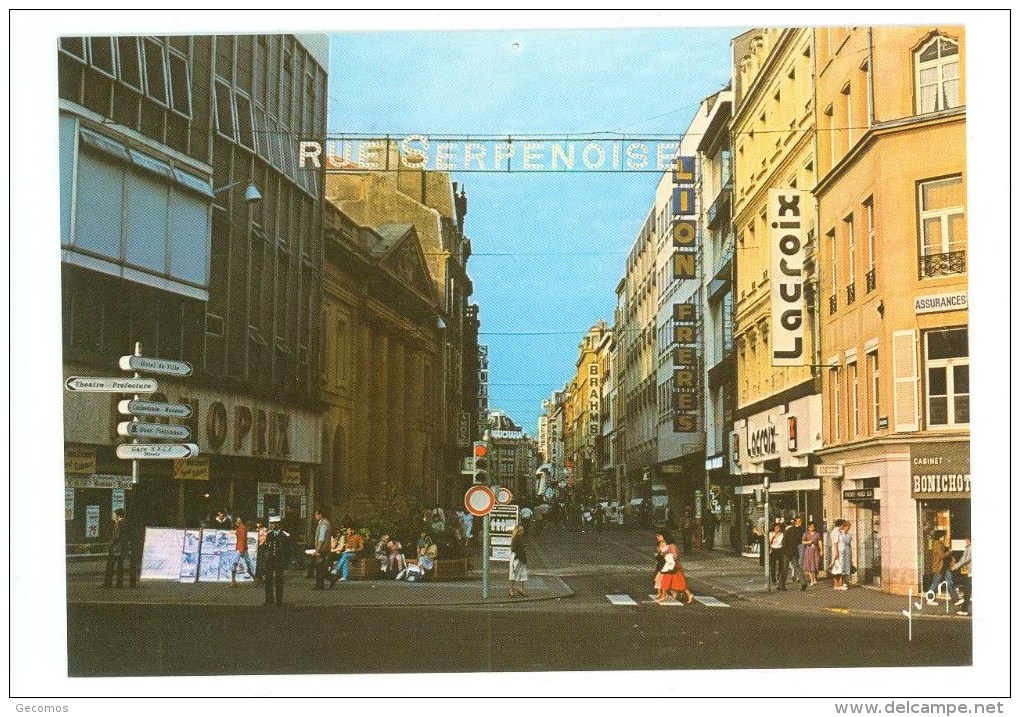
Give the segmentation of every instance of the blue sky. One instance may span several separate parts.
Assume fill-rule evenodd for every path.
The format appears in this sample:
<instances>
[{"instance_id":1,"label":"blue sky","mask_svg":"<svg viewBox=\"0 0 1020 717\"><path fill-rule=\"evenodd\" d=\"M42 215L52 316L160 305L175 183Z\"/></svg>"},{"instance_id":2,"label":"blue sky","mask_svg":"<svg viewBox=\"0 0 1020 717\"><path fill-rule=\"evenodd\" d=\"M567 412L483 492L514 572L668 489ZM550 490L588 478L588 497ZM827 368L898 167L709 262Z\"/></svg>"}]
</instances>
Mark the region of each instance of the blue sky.
<instances>
[{"instance_id":1,"label":"blue sky","mask_svg":"<svg viewBox=\"0 0 1020 717\"><path fill-rule=\"evenodd\" d=\"M329 132L405 134L573 134L609 132L627 135L682 134L702 99L726 86L730 72L730 41L740 29L661 28L612 30L367 32L331 34ZM466 185L469 203L466 228L474 250L468 268L476 289L470 301L480 305L482 341L490 346L490 407L504 409L533 436L541 400L572 377L580 337L600 317L612 324L616 284L623 275L626 256L650 207L658 177L655 173L564 174L453 173L453 179Z\"/></svg>"}]
</instances>

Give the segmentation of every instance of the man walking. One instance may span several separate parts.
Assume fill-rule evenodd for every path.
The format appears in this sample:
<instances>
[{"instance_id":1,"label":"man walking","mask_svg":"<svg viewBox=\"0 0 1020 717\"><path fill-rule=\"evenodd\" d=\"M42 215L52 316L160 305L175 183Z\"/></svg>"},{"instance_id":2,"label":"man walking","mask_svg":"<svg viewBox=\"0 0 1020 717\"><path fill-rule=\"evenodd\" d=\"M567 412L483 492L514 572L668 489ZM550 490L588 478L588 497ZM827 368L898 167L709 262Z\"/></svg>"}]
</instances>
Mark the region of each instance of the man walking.
<instances>
[{"instance_id":1,"label":"man walking","mask_svg":"<svg viewBox=\"0 0 1020 717\"><path fill-rule=\"evenodd\" d=\"M313 589L325 590L325 582L326 564L330 554L331 546L331 526L323 510L320 508L315 511L314 516L316 523L314 548L316 552L315 557L315 585Z\"/></svg>"},{"instance_id":2,"label":"man walking","mask_svg":"<svg viewBox=\"0 0 1020 717\"><path fill-rule=\"evenodd\" d=\"M280 527L280 516L274 515L269 518L269 528L263 548L263 558L266 565L264 574L265 586L265 606L274 603L280 607L283 603L284 571L287 565L289 554L289 543L290 535Z\"/></svg>"},{"instance_id":3,"label":"man walking","mask_svg":"<svg viewBox=\"0 0 1020 717\"><path fill-rule=\"evenodd\" d=\"M249 575L253 580L255 576L255 570L252 565L248 552L248 532L246 523L240 515L235 522L235 554L233 564L231 568L231 585L235 587L237 583L236 579L238 568L243 561Z\"/></svg>"},{"instance_id":4,"label":"man walking","mask_svg":"<svg viewBox=\"0 0 1020 717\"><path fill-rule=\"evenodd\" d=\"M129 548L128 543L127 526L125 522L125 510L118 507L114 512L112 525L111 540L109 547L104 581L102 587L107 589L113 587L113 576L116 571L116 588L123 588L124 554ZM134 585L134 572L132 568L131 584Z\"/></svg>"},{"instance_id":5,"label":"man walking","mask_svg":"<svg viewBox=\"0 0 1020 717\"><path fill-rule=\"evenodd\" d=\"M802 517L798 515L794 518L793 523L784 531L783 545L784 559L788 566L792 566L794 578L800 583L802 591L806 591L808 583L800 564L800 550L803 537L805 531ZM780 589L785 589L785 579L788 574L788 570L783 570L782 574L784 579Z\"/></svg>"},{"instance_id":6,"label":"man walking","mask_svg":"<svg viewBox=\"0 0 1020 717\"><path fill-rule=\"evenodd\" d=\"M962 592L963 597L955 603L960 608L955 614L965 616L970 615L971 611L972 569L972 554L971 539L966 537L964 551L959 562L956 563L956 569L959 575L959 582Z\"/></svg>"}]
</instances>

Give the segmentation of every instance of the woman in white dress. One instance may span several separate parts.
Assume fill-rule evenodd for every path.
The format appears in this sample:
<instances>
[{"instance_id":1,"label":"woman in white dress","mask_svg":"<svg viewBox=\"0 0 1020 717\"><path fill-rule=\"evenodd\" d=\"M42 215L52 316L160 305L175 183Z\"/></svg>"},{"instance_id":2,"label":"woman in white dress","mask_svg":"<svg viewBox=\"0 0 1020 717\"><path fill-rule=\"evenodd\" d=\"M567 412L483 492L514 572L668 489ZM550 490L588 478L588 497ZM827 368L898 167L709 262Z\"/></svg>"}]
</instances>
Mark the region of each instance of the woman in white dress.
<instances>
[{"instance_id":1,"label":"woman in white dress","mask_svg":"<svg viewBox=\"0 0 1020 717\"><path fill-rule=\"evenodd\" d=\"M525 595L525 584L528 579L527 563L524 538L524 527L518 524L513 530L511 536L511 557L509 565L509 597Z\"/></svg>"}]
</instances>

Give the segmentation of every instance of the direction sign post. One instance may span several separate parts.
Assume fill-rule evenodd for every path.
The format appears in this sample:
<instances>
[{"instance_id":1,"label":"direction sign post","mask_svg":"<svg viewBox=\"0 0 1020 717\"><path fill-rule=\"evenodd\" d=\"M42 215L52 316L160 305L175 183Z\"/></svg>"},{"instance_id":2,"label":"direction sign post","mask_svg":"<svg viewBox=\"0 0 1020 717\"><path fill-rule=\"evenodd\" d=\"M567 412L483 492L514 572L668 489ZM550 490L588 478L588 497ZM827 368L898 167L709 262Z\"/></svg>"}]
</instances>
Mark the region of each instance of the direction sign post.
<instances>
[{"instance_id":1,"label":"direction sign post","mask_svg":"<svg viewBox=\"0 0 1020 717\"><path fill-rule=\"evenodd\" d=\"M489 562L490 540L490 521L489 514L496 505L496 496L492 489L484 484L475 484L468 489L465 495L465 506L472 515L481 516L483 520L482 547L482 599L487 601L489 592Z\"/></svg>"}]
</instances>

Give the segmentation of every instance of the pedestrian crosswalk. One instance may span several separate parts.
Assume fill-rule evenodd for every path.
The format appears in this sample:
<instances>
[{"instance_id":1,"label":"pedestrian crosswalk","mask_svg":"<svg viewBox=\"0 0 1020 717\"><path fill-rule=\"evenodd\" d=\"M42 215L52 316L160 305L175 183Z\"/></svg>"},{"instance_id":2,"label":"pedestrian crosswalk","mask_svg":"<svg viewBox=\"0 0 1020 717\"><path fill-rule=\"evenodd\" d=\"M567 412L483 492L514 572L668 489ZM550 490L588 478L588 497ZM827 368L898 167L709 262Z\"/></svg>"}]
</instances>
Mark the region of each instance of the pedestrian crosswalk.
<instances>
[{"instance_id":1,"label":"pedestrian crosswalk","mask_svg":"<svg viewBox=\"0 0 1020 717\"><path fill-rule=\"evenodd\" d=\"M643 596L638 600L628 594L606 594L605 596L612 605L625 605L654 604L666 607L679 606L683 606L686 604L678 600L669 600L661 602L657 602L654 594ZM695 596L695 601L707 607L731 607L728 604L712 596Z\"/></svg>"}]
</instances>

